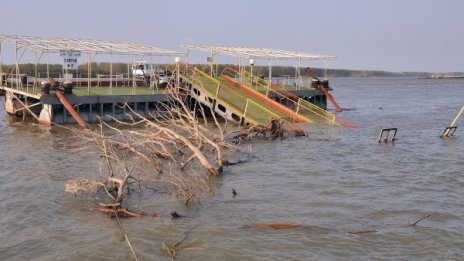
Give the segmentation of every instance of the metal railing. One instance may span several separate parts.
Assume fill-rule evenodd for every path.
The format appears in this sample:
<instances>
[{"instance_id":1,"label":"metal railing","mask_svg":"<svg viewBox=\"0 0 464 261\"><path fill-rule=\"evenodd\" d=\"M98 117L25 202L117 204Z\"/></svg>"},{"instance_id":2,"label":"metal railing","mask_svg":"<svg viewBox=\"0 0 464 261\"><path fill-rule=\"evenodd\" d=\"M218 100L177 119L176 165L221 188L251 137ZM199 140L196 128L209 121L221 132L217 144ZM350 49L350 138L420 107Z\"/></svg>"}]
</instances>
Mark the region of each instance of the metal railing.
<instances>
[{"instance_id":1,"label":"metal railing","mask_svg":"<svg viewBox=\"0 0 464 261\"><path fill-rule=\"evenodd\" d=\"M256 124L264 123L255 118L249 114L251 107L257 108L260 112L265 114L272 118L279 119L280 116L261 105L257 102L251 99L244 96L226 85L222 85L220 81L214 78L202 71L197 68L191 68L192 75L195 76L195 74L200 77L192 77L184 76L184 78L191 83L201 87L201 89L205 91L207 95L228 106L229 109L234 113L244 118L249 122ZM233 105L228 101L221 97L221 90L226 90L230 93L234 94L235 97L244 101L244 107L242 108ZM212 90L208 90L203 84L203 80L207 80L214 84L215 88Z\"/></svg>"},{"instance_id":2,"label":"metal railing","mask_svg":"<svg viewBox=\"0 0 464 261\"><path fill-rule=\"evenodd\" d=\"M271 93L275 95L279 98L285 100L287 104L291 104L296 114L300 115L305 111L315 115L327 121L332 124L338 126L342 126L336 121L337 117L333 114L306 100L290 93L284 88L278 85L273 84L261 78L246 71L240 73L231 68L226 68L223 72L223 74L231 76L237 79L249 79L248 81L252 85L250 87L248 84L244 86L254 89L259 92L265 92L265 95L269 97Z\"/></svg>"},{"instance_id":3,"label":"metal railing","mask_svg":"<svg viewBox=\"0 0 464 261\"><path fill-rule=\"evenodd\" d=\"M25 75L26 74L9 74L3 73L5 74L0 75L0 84L1 86L21 91L29 93L34 94L40 89L40 82L37 78Z\"/></svg>"}]
</instances>

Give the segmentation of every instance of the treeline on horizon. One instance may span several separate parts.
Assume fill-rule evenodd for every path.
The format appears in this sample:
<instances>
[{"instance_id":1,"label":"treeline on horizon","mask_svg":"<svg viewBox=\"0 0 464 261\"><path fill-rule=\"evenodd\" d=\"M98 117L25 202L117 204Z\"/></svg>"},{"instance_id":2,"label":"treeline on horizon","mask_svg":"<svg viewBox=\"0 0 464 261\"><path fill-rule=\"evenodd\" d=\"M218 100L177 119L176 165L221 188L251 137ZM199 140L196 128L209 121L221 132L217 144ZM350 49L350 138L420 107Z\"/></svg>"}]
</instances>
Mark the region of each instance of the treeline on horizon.
<instances>
[{"instance_id":1,"label":"treeline on horizon","mask_svg":"<svg viewBox=\"0 0 464 261\"><path fill-rule=\"evenodd\" d=\"M395 77L406 76L415 77L426 76L430 74L426 72L401 72L401 73L373 70L360 70L338 69L326 69L327 77ZM272 66L272 73L273 77L294 77L296 73L296 68L291 66ZM111 64L109 63L104 62L100 63L91 63L91 70L92 74L100 74L109 75ZM127 75L129 65L126 63L112 63L112 70L113 74L122 74ZM30 63L28 64L20 64L19 69L21 74L26 74L31 76L35 76L35 64ZM262 75L267 77L269 73L269 66L253 66L253 73L257 75ZM48 66L51 75L63 74L63 64L49 64ZM221 73L225 68L230 67L237 69L237 65L229 64L218 64L213 66L215 71ZM15 73L15 65L2 65L2 73ZM211 64L192 64L192 65L206 72L210 72ZM78 66L78 72L83 75L88 74L88 64L86 63ZM37 64L37 71L42 75L47 72L47 64ZM311 68L318 76L323 77L325 72L325 68ZM300 68L300 76L308 76L304 68ZM168 67L173 68L172 63ZM247 66L247 70L249 70L250 66ZM164 65L159 65L163 67Z\"/></svg>"}]
</instances>

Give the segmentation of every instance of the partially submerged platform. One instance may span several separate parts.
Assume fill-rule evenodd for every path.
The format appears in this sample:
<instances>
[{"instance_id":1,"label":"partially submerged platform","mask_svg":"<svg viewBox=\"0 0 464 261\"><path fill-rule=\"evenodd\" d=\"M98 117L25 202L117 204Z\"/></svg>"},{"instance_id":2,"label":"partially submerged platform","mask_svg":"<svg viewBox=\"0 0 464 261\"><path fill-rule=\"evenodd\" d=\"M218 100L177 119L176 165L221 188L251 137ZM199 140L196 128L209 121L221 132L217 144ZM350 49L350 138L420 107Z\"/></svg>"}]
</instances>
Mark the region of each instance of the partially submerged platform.
<instances>
[{"instance_id":1,"label":"partially submerged platform","mask_svg":"<svg viewBox=\"0 0 464 261\"><path fill-rule=\"evenodd\" d=\"M158 75L152 75L144 72L140 75L129 69L137 69L139 59L160 59L164 57L170 58L172 62L180 60L182 53L141 44L111 41L80 39L73 39L4 35L0 35L0 81L0 90L5 94L5 109L9 114L19 116L31 116L37 119L41 124L56 124L73 123L81 120L89 123L96 122L100 118L106 121L116 120L125 120L131 116L127 109L133 110L143 116L149 118L159 109L159 104L167 101L167 97L159 86L160 81ZM107 59L110 70L108 75L100 75L92 67L97 57L103 57ZM60 74L62 78L52 78L49 66L49 60L58 58L64 62ZM10 64L8 71L4 71L2 52L9 48L14 51L15 61ZM116 58L122 59L127 65L127 74L113 71L113 63ZM26 75L20 69L26 58L33 59L29 64L34 65L34 75ZM81 69L78 74L79 60L83 55L87 59L84 73ZM39 64L43 65L40 60L46 60L46 71L39 71ZM85 78L75 77L83 74L88 76ZM52 82L57 85L51 86Z\"/></svg>"},{"instance_id":2,"label":"partially submerged platform","mask_svg":"<svg viewBox=\"0 0 464 261\"><path fill-rule=\"evenodd\" d=\"M85 122L94 123L101 119L105 121L122 120L130 120L132 110L149 119L160 110L160 105L169 101L169 96L164 89L154 89L147 87L116 87L75 87L70 94L63 94ZM263 124L270 118L282 118L294 121L285 114L223 80L209 77L204 72L202 77L182 74L183 83L190 83L186 87L189 91L189 96L198 100L204 104L215 109L219 115L239 124ZM34 113L40 122L48 125L53 123L60 124L72 124L76 121L55 94L53 90L48 94L42 94L39 88L15 88L0 86L0 90L4 91L6 98L5 109L11 115L23 117L24 113L29 114ZM289 90L294 94L305 99L311 100L324 109L327 105L325 96L319 90ZM269 98L279 102L278 94L269 94ZM217 88L219 83L221 87L218 92Z\"/></svg>"},{"instance_id":3,"label":"partially submerged platform","mask_svg":"<svg viewBox=\"0 0 464 261\"><path fill-rule=\"evenodd\" d=\"M198 102L211 111L231 122L243 125L265 124L270 120L282 120L294 123L305 123L322 122L341 127L338 117L327 111L327 95L318 86L302 85L300 74L293 85L277 85L272 81L271 66L269 68L269 75L267 79L253 75L252 65L249 73L242 64L237 71L229 67L220 74L211 70L210 74L182 63L178 52L141 45L105 41L9 36L0 36L0 51L3 41L15 45L16 57L22 57L28 49L36 57L35 76L21 74L18 59L11 72L3 72L0 65L0 91L6 95L5 109L9 114L24 117L29 115L37 119L40 123L49 125L54 124L78 123L82 126L101 120L106 121L135 119L139 115L146 118L155 117L170 99L170 94L165 93L164 87L168 85L176 90L183 90L182 95L193 104ZM37 66L42 56L51 53L58 53L62 56L88 54L88 78L75 78L63 69L64 79L38 78ZM112 58L114 54L131 56L134 62L132 73L114 75L111 63L109 76L90 78L93 58L103 53L109 54ZM332 59L332 57L264 49L254 50L244 49L226 50L217 48L213 50L237 54L271 59L275 58L302 59ZM135 57L175 56L175 65L171 66L172 70L155 74L160 71L146 72ZM75 63L77 59L65 58L65 62ZM67 64L71 69L76 64Z\"/></svg>"},{"instance_id":4,"label":"partially submerged platform","mask_svg":"<svg viewBox=\"0 0 464 261\"><path fill-rule=\"evenodd\" d=\"M160 103L166 103L169 98L162 90L153 91L148 88L140 87L135 90L127 87L113 87L110 93L108 88L100 87L92 87L88 95L88 89L83 87L74 89L72 94L63 94L66 98L85 122L90 123L98 122L101 119L105 121L122 120L128 120L132 110L147 118L151 118L160 109ZM53 91L49 94L32 93L18 89L0 86L0 90L5 91L5 109L11 115L21 117L25 114L35 117L43 124L49 125L53 123L60 124L76 123L76 121L66 109L62 102L58 98Z\"/></svg>"},{"instance_id":5,"label":"partially submerged platform","mask_svg":"<svg viewBox=\"0 0 464 261\"><path fill-rule=\"evenodd\" d=\"M206 58L210 65L210 74L196 70L191 74L201 79L186 79L197 89L195 95L200 102L207 106L214 106L216 112L229 120L241 123L246 122L262 123L267 118L288 120L292 122L321 123L327 123L337 126L355 127L355 125L346 121L326 110L329 86L327 78L322 81L312 78L309 83L303 80L300 69L302 61L317 60L329 61L336 58L332 56L263 48L253 48L195 45L184 45L188 52L192 50L205 51L212 54ZM279 85L272 74L273 63L280 60L284 60L296 62L295 77L292 85L285 84ZM217 71L218 66L214 64L217 54L223 54L236 57L239 61L238 66L228 67L221 72ZM253 70L256 60L264 60L269 65L267 78L253 74ZM249 65L245 64L248 59Z\"/></svg>"},{"instance_id":6,"label":"partially submerged platform","mask_svg":"<svg viewBox=\"0 0 464 261\"><path fill-rule=\"evenodd\" d=\"M283 105L276 94L267 93L263 89L259 95L248 92L247 89L239 88L232 83L220 77L215 78L208 75L199 69L193 68L188 75L182 75L184 81L188 83L191 91L190 95L206 107L211 108L214 112L232 122L245 125L252 124L264 124L270 119L283 119L292 122L313 122L310 120L303 120L300 115ZM320 91L312 89L306 90L289 90L289 92L294 92L300 95L299 97L303 99L313 99L319 102L320 106L325 108L326 104L326 99Z\"/></svg>"}]
</instances>

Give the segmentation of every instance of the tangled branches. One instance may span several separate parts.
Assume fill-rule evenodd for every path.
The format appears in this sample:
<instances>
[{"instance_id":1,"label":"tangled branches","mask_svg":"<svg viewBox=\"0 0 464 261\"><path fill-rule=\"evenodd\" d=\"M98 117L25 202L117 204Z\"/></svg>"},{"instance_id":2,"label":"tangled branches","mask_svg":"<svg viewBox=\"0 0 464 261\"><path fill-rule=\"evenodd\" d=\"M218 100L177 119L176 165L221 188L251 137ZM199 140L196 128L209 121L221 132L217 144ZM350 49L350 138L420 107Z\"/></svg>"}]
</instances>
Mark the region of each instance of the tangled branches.
<instances>
[{"instance_id":1,"label":"tangled branches","mask_svg":"<svg viewBox=\"0 0 464 261\"><path fill-rule=\"evenodd\" d=\"M260 136L272 138L285 138L289 136L293 136L298 137L306 135L302 129L298 128L291 124L287 121L283 119L277 120L273 119L269 119L265 125L258 125L233 133L232 134L232 139L235 143L239 144L242 140L246 140L256 136Z\"/></svg>"},{"instance_id":2,"label":"tangled branches","mask_svg":"<svg viewBox=\"0 0 464 261\"><path fill-rule=\"evenodd\" d=\"M75 193L82 191L87 192L96 192L105 195L104 199L96 201L101 207L116 211L121 208L124 198L136 184L141 191L141 183L153 182L169 187L176 197L188 204L211 192L210 176L219 176L223 170L223 166L237 164L224 158L228 152L244 152L251 155L251 147L239 147L240 141L258 135L283 138L289 135L301 136L305 133L284 120L270 120L265 126L259 125L241 131L233 137L231 143L230 135L225 135L227 122L220 124L213 112L212 118L207 118L203 106L197 102L193 104L193 109L186 101L189 91L180 87L167 87L166 92L170 98L168 102L158 104L157 114L148 119L129 106L125 105L125 109L132 121L124 122L114 119L116 125L100 121L99 128L89 133L87 138L97 145L100 153L100 167L96 179L85 179L80 177L69 182L66 186L66 192ZM237 161L241 163L246 161Z\"/></svg>"},{"instance_id":3,"label":"tangled branches","mask_svg":"<svg viewBox=\"0 0 464 261\"><path fill-rule=\"evenodd\" d=\"M130 186L137 183L140 189L141 182L157 182L171 187L178 198L185 200L186 204L211 191L210 176L217 176L222 172L224 163L229 163L224 158L224 150L244 151L242 149L225 141L225 126L221 126L213 114L213 126L211 127L200 105L201 117L197 117L195 111L191 110L184 101L179 90L169 89L171 99L168 103L160 104L161 109L158 115L153 120L149 120L127 105L126 109L130 112L133 121L127 122L116 121L118 125L110 124L101 121L98 129L91 132L87 138L97 145L100 152L100 168L96 179L85 179L80 177L66 184L66 192L75 193L79 192L102 191L106 198L97 202L103 207L115 210L121 208L124 196L131 191Z\"/></svg>"}]
</instances>

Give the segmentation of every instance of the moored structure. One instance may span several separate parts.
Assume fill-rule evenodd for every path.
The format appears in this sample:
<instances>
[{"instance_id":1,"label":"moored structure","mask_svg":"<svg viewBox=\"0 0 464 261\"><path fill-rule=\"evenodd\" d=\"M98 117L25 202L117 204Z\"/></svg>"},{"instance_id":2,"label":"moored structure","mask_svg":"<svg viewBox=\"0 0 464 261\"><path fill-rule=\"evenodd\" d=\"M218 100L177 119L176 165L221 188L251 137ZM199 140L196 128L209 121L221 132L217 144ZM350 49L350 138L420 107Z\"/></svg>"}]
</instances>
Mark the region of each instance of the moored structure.
<instances>
[{"instance_id":1,"label":"moored structure","mask_svg":"<svg viewBox=\"0 0 464 261\"><path fill-rule=\"evenodd\" d=\"M191 74L197 77L186 77L185 81L192 85L192 96L196 97L199 102L213 109L216 113L233 122L244 124L265 122L269 118L287 120L293 122L323 122L338 126L356 127L354 125L327 111L327 96L332 102L333 98L328 93L329 88L327 80L322 81L312 78L305 78L300 74L302 62L317 60L325 61L334 60L334 56L321 55L274 49L214 46L200 45L183 45L188 54L191 50L207 51L211 55L207 57L210 67L209 72L204 72L194 68ZM272 74L272 68L274 63L281 60L292 61L296 63L295 70L295 77L291 79L274 78ZM219 73L216 59L219 54L231 56L238 58L238 66L230 67ZM263 75L255 75L253 68L257 60L265 60L268 64L268 73L267 78Z\"/></svg>"},{"instance_id":2,"label":"moored structure","mask_svg":"<svg viewBox=\"0 0 464 261\"><path fill-rule=\"evenodd\" d=\"M39 120L42 124L63 123L72 123L79 122L75 115L79 116L82 120L89 123L96 122L98 118L109 121L116 119L124 120L131 115L126 110L126 106L146 117L150 117L150 112L158 110L157 104L168 100L161 87L161 80L167 80L163 69L163 75L156 75L160 70L141 75L129 69L140 65L139 60L166 57L173 63L175 58L183 55L182 53L140 44L112 41L71 39L23 36L0 35L0 89L5 95L5 109L10 114L18 116L28 114ZM109 62L109 75L103 75L93 70L96 59L103 55ZM34 69L33 75L24 74L21 70L21 64L26 56L32 57ZM49 62L50 58L55 60L58 56L63 58L62 72L58 75L52 73ZM15 63L11 66L2 66L5 55L4 51L8 45L13 48ZM121 58L127 62L127 73L113 72L114 58ZM85 72L79 72L78 58L87 57ZM39 71L39 64L46 59L46 71ZM170 67L175 70L175 65Z\"/></svg>"},{"instance_id":3,"label":"moored structure","mask_svg":"<svg viewBox=\"0 0 464 261\"><path fill-rule=\"evenodd\" d=\"M329 87L327 81L301 77L300 70L303 61L321 60L328 61L336 57L272 49L185 45L187 55L191 49L212 52L209 58L210 72L204 71L182 62L187 58L183 53L139 44L110 41L0 35L0 91L5 93L5 109L10 115L23 116L30 115L44 125L71 123L77 123L85 128L88 123L96 122L100 119L104 121L135 119L137 114L147 118L154 117L170 98L164 89L167 85L175 87L174 91L183 90L181 94L191 104L199 104L229 121L243 125L264 124L270 120L281 120L291 122L324 122L336 126L352 126L334 114L326 110ZM295 76L292 80L273 77L272 72L273 63L280 60L296 61ZM238 66L227 68L220 73L214 65L218 54L225 54L239 58ZM268 62L269 70L267 77L255 75L253 69L256 60L264 60ZM3 65L3 52L6 46L12 47L15 63L8 66ZM106 58L109 73L103 74L95 69L97 57ZM59 73L52 72L49 58L56 59L63 58ZM124 60L126 65L122 71L113 68L117 58ZM24 60L27 54L32 61L27 75L23 70ZM86 57L86 64L79 64L79 59ZM46 59L46 67L40 62ZM153 58L158 59L157 63L153 62ZM168 60L161 62L161 57ZM248 60L249 66L243 63Z\"/></svg>"}]
</instances>

